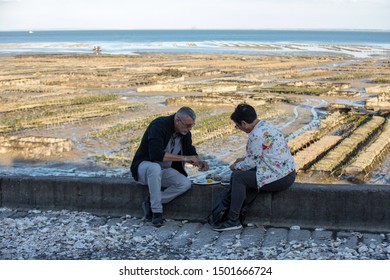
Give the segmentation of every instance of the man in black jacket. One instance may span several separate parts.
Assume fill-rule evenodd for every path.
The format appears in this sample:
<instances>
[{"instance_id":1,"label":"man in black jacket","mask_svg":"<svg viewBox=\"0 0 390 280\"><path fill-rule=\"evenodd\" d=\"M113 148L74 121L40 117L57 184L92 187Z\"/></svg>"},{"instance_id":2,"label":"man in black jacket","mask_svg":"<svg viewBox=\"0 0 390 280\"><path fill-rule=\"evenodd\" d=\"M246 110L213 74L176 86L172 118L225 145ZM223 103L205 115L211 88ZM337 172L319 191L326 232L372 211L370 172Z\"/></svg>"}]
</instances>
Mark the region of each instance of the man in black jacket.
<instances>
[{"instance_id":1,"label":"man in black jacket","mask_svg":"<svg viewBox=\"0 0 390 280\"><path fill-rule=\"evenodd\" d=\"M191 188L191 181L187 178L187 174L184 168L185 161L196 166L205 171L209 168L207 162L200 160L198 156L195 148L192 144L191 129L195 125L196 115L194 111L188 107L182 107L174 115L159 117L152 121L147 128L132 162L131 169L132 174L135 180L144 185L148 185L150 197L150 200L143 202L142 206L145 213L145 220L152 220L153 225L160 226L164 223L162 217L163 209L162 204L168 203Z\"/></svg>"}]
</instances>

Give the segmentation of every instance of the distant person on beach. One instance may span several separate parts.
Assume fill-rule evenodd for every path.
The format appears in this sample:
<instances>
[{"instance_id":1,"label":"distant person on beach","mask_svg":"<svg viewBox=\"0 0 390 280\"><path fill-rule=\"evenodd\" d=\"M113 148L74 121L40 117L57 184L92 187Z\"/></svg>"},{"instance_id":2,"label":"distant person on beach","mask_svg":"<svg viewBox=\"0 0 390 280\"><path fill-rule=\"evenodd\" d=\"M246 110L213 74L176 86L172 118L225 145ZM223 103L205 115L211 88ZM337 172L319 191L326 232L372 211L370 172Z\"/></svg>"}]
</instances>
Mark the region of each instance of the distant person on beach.
<instances>
[{"instance_id":1,"label":"distant person on beach","mask_svg":"<svg viewBox=\"0 0 390 280\"><path fill-rule=\"evenodd\" d=\"M191 130L195 124L196 116L195 112L189 107L182 107L174 115L159 117L152 121L147 128L132 162L131 171L134 178L140 183L148 186L150 198L142 203L143 208L146 220L151 220L156 227L163 225L163 205L171 201L191 188L191 181L187 178L187 174L183 166L187 162L196 166L201 170L206 172L209 168L207 162L199 159L195 148L192 144Z\"/></svg>"},{"instance_id":2,"label":"distant person on beach","mask_svg":"<svg viewBox=\"0 0 390 280\"><path fill-rule=\"evenodd\" d=\"M96 55L100 54L102 50L100 46L96 46L96 44L93 48L93 50Z\"/></svg>"},{"instance_id":3,"label":"distant person on beach","mask_svg":"<svg viewBox=\"0 0 390 280\"><path fill-rule=\"evenodd\" d=\"M295 163L283 134L276 126L266 121L258 119L257 114L254 108L247 104L239 104L231 115L231 119L235 124L236 128L248 134L246 152L245 156L236 160L230 167L233 172L231 178L231 200L227 220L219 225L214 226L214 230L221 231L238 229L242 228L239 218L241 209L246 199L247 189L254 189L268 191L281 191L287 189L294 183L296 175L295 168Z\"/></svg>"}]
</instances>

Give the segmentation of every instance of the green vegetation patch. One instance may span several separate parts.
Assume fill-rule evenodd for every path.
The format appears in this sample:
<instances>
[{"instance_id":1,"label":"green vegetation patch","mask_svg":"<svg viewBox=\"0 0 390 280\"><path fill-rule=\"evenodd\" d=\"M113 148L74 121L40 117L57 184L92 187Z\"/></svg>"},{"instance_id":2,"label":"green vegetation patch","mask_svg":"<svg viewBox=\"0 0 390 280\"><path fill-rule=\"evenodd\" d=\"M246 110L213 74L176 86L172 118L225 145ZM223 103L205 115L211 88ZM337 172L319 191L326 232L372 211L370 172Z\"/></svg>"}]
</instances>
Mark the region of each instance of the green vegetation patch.
<instances>
[{"instance_id":1,"label":"green vegetation patch","mask_svg":"<svg viewBox=\"0 0 390 280\"><path fill-rule=\"evenodd\" d=\"M326 80L333 81L341 81L350 80L363 79L367 79L372 76L372 74L368 72L356 72L354 73L341 74L337 75L327 78Z\"/></svg>"},{"instance_id":2,"label":"green vegetation patch","mask_svg":"<svg viewBox=\"0 0 390 280\"><path fill-rule=\"evenodd\" d=\"M0 126L4 132L16 131L22 129L26 129L56 125L63 123L76 122L84 119L102 117L109 115L122 110L129 110L138 109L144 105L129 103L124 103L116 100L119 95L113 94L105 95L95 95L88 97L73 98L69 100L65 99L63 103L51 104L49 102L40 107L38 106L30 109L22 110L15 110L3 114L0 120Z\"/></svg>"},{"instance_id":3,"label":"green vegetation patch","mask_svg":"<svg viewBox=\"0 0 390 280\"><path fill-rule=\"evenodd\" d=\"M160 76L165 76L177 78L181 77L186 73L177 69L173 68L169 68L167 69L163 69L161 73L157 74Z\"/></svg>"},{"instance_id":4,"label":"green vegetation patch","mask_svg":"<svg viewBox=\"0 0 390 280\"><path fill-rule=\"evenodd\" d=\"M387 77L380 77L373 79L368 82L372 83L388 84L390 84L390 76L385 76Z\"/></svg>"},{"instance_id":5,"label":"green vegetation patch","mask_svg":"<svg viewBox=\"0 0 390 280\"><path fill-rule=\"evenodd\" d=\"M303 87L291 86L282 85L278 85L271 88L267 88L255 90L255 92L262 92L279 93L294 94L309 95L313 95L318 96L329 92L333 89L330 87L313 87L307 86Z\"/></svg>"}]
</instances>

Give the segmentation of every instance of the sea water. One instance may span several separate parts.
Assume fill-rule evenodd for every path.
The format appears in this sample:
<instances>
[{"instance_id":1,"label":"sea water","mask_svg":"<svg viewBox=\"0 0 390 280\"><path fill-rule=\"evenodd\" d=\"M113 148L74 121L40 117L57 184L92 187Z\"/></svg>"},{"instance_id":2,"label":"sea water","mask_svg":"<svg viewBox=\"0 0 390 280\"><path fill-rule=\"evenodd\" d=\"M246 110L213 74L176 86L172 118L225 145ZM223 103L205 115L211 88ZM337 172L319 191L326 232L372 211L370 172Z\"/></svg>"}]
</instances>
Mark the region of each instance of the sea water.
<instances>
[{"instance_id":1,"label":"sea water","mask_svg":"<svg viewBox=\"0 0 390 280\"><path fill-rule=\"evenodd\" d=\"M297 52L340 52L351 53L358 56L376 54L390 51L390 32L384 31L332 31L286 30L79 30L75 31L34 31L0 32L0 53L91 53L94 46L99 46L105 54L129 54L141 52L178 52L201 53L248 53L252 54L261 53L275 54ZM340 45L353 47L352 51L347 49L330 49L323 46ZM367 49L361 46L370 46ZM264 49L264 45L269 46Z\"/></svg>"}]
</instances>

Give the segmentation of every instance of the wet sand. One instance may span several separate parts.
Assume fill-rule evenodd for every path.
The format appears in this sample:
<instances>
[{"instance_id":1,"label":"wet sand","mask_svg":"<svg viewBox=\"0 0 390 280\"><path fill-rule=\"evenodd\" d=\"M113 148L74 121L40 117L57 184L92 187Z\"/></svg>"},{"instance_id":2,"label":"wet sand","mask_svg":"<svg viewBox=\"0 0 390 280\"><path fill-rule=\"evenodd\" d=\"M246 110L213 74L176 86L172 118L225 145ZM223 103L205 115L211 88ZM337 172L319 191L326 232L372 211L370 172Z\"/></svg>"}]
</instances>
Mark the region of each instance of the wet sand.
<instances>
[{"instance_id":1,"label":"wet sand","mask_svg":"<svg viewBox=\"0 0 390 280\"><path fill-rule=\"evenodd\" d=\"M256 106L260 118L268 119L280 127L285 135L292 138L308 130L318 130L319 120L326 117L330 104L348 104L364 110L364 101L376 95L364 93L375 87L385 88L389 86L390 69L387 57L358 58L346 55L242 55L220 54L159 54L121 55L28 55L0 57L0 136L5 137L0 148L2 174L102 176L130 176L128 168L140 138L148 123L157 116L175 112L180 106L189 105L198 113L197 126L193 128L194 140L200 154L208 160L212 168L210 172L228 174L227 167L235 158L244 152L246 135L235 130L229 119L230 114L238 103L247 102ZM310 182L348 182L340 176L302 172L298 180ZM72 149L61 151L60 143L51 151L45 145L43 139L71 140ZM21 139L28 137L33 143L25 147L5 145L10 137ZM189 166L189 173L195 178L201 175ZM374 169L383 174L383 167L379 163Z\"/></svg>"}]
</instances>

